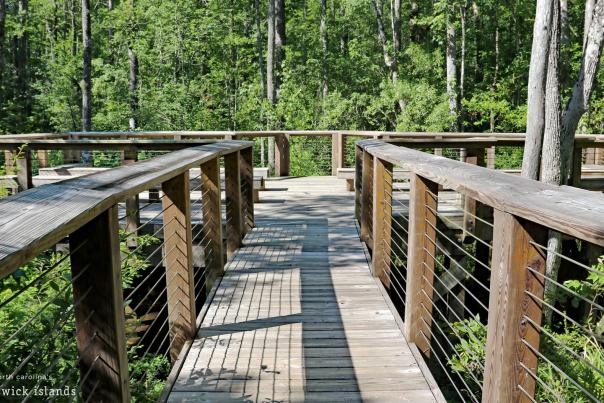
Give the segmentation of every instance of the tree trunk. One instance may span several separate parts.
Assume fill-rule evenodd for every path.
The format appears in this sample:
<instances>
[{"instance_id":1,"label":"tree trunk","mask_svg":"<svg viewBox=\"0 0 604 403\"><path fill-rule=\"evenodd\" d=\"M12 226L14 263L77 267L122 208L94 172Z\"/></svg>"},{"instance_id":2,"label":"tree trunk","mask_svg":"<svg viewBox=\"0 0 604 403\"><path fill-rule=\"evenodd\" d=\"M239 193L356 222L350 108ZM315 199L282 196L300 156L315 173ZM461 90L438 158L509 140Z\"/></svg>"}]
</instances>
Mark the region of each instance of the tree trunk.
<instances>
[{"instance_id":1,"label":"tree trunk","mask_svg":"<svg viewBox=\"0 0 604 403\"><path fill-rule=\"evenodd\" d=\"M28 36L26 27L28 14L28 0L18 0L18 21L23 30L15 39L16 48L15 51L15 64L17 96L20 100L26 115L29 114L28 97L27 91L28 75L27 71L28 65Z\"/></svg>"},{"instance_id":2,"label":"tree trunk","mask_svg":"<svg viewBox=\"0 0 604 403\"><path fill-rule=\"evenodd\" d=\"M457 83L456 50L456 33L452 18L452 7L448 4L446 27L446 65L447 87L447 91L449 102L449 111L452 118L451 131L458 131L458 116Z\"/></svg>"},{"instance_id":3,"label":"tree trunk","mask_svg":"<svg viewBox=\"0 0 604 403\"><path fill-rule=\"evenodd\" d=\"M82 14L82 34L83 56L83 66L82 105L82 131L91 131L92 108L91 89L92 84L91 81L92 68L91 63L92 56L91 39L91 24L89 4L89 0L81 0ZM82 151L81 156L83 164L92 162L92 154L88 151Z\"/></svg>"},{"instance_id":4,"label":"tree trunk","mask_svg":"<svg viewBox=\"0 0 604 403\"><path fill-rule=\"evenodd\" d=\"M328 66L327 55L328 49L327 26L326 4L326 0L321 0L321 4L320 9L321 9L320 22L320 39L322 50L322 86L323 106L323 110L325 107L325 99L327 98L328 90Z\"/></svg>"},{"instance_id":5,"label":"tree trunk","mask_svg":"<svg viewBox=\"0 0 604 403\"><path fill-rule=\"evenodd\" d=\"M498 14L498 8L495 14L495 65L492 84L491 90L494 94L496 92L499 74L500 58L500 32ZM491 109L490 114L490 132L495 132L495 113L493 109Z\"/></svg>"},{"instance_id":6,"label":"tree trunk","mask_svg":"<svg viewBox=\"0 0 604 403\"><path fill-rule=\"evenodd\" d=\"M391 12L392 32L394 53L393 58L395 61L398 60L399 54L401 50L401 0L391 0Z\"/></svg>"},{"instance_id":7,"label":"tree trunk","mask_svg":"<svg viewBox=\"0 0 604 403\"><path fill-rule=\"evenodd\" d=\"M460 99L461 100L459 113L460 117L459 121L460 125L459 129L463 132L464 130L464 118L463 101L465 94L465 71L466 49L466 28L467 6L465 3L460 6L461 30L461 34L460 77L459 83Z\"/></svg>"},{"instance_id":8,"label":"tree trunk","mask_svg":"<svg viewBox=\"0 0 604 403\"><path fill-rule=\"evenodd\" d=\"M275 60L274 62L275 54L275 0L268 0L267 24L268 28L267 37L268 37L267 44L267 97L272 107L275 103L275 79L274 72Z\"/></svg>"},{"instance_id":9,"label":"tree trunk","mask_svg":"<svg viewBox=\"0 0 604 403\"><path fill-rule=\"evenodd\" d=\"M562 160L563 184L567 180L570 164L572 144L577 127L582 116L588 109L590 100L594 86L599 63L601 57L604 34L604 0L599 0L594 6L591 20L584 48L580 70L573 89L572 95L568 103L563 116L562 127L562 136L563 150L568 151Z\"/></svg>"},{"instance_id":10,"label":"tree trunk","mask_svg":"<svg viewBox=\"0 0 604 403\"><path fill-rule=\"evenodd\" d=\"M395 58L391 57L389 53L388 46L385 29L383 21L383 8L381 0L371 0L371 4L375 15L378 28L378 39L381 46L383 54L384 64L388 69L390 74L390 78L393 85L396 89L397 83L397 74Z\"/></svg>"},{"instance_id":11,"label":"tree trunk","mask_svg":"<svg viewBox=\"0 0 604 403\"><path fill-rule=\"evenodd\" d=\"M584 21L583 42L583 47L587 41L589 29L591 23L596 0L586 0L585 5Z\"/></svg>"},{"instance_id":12,"label":"tree trunk","mask_svg":"<svg viewBox=\"0 0 604 403\"><path fill-rule=\"evenodd\" d=\"M0 0L0 88L2 88L4 73L3 75L4 69L4 54L5 32L6 6L5 0ZM3 99L3 92L0 92L0 103Z\"/></svg>"},{"instance_id":13,"label":"tree trunk","mask_svg":"<svg viewBox=\"0 0 604 403\"><path fill-rule=\"evenodd\" d=\"M260 5L259 0L254 0L255 15L256 33L256 43L258 55L260 82L261 99L264 99L266 95L265 86L265 75L263 57L263 52L261 34L260 11Z\"/></svg>"},{"instance_id":14,"label":"tree trunk","mask_svg":"<svg viewBox=\"0 0 604 403\"><path fill-rule=\"evenodd\" d=\"M128 55L130 67L129 76L129 101L131 116L129 119L129 128L132 130L136 129L137 125L137 121L139 105L138 90L138 78L139 70L138 59L133 49L130 46L128 49Z\"/></svg>"},{"instance_id":15,"label":"tree trunk","mask_svg":"<svg viewBox=\"0 0 604 403\"><path fill-rule=\"evenodd\" d=\"M278 100L279 89L282 82L282 74L283 62L285 58L285 51L284 47L286 44L286 30L285 26L286 22L285 17L285 0L275 0L275 6L274 10L275 20L275 53L274 57L275 67L275 89L276 97Z\"/></svg>"},{"instance_id":16,"label":"tree trunk","mask_svg":"<svg viewBox=\"0 0 604 403\"><path fill-rule=\"evenodd\" d=\"M539 175L540 161L543 137L545 106L545 87L550 39L550 30L552 10L552 0L537 0L530 65L529 70L527 104L528 102L526 136L522 168L522 176L538 181Z\"/></svg>"},{"instance_id":17,"label":"tree trunk","mask_svg":"<svg viewBox=\"0 0 604 403\"><path fill-rule=\"evenodd\" d=\"M541 182L557 185L561 185L561 155L562 151L560 91L560 52L561 30L561 12L559 0L554 0L552 15L551 32L546 81L545 118L541 164ZM561 234L555 231L549 231L548 250L546 261L546 274L548 278L557 280L560 263L559 253L561 249ZM548 303L554 305L556 286L548 281L545 285L545 299ZM546 323L551 321L552 310L544 307Z\"/></svg>"}]
</instances>

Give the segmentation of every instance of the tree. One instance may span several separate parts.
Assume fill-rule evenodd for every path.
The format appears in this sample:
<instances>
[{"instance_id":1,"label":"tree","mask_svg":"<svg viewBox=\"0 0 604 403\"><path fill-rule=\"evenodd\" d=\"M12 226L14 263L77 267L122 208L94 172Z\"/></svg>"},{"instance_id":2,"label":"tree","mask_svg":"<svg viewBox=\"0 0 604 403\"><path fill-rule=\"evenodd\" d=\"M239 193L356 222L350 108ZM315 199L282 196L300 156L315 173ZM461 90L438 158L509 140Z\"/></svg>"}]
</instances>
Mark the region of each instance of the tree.
<instances>
[{"instance_id":1,"label":"tree","mask_svg":"<svg viewBox=\"0 0 604 403\"><path fill-rule=\"evenodd\" d=\"M449 106L449 110L452 120L451 127L452 131L457 131L458 127L457 123L458 117L457 68L456 53L456 32L452 16L454 13L453 7L450 0L447 1L446 22L446 73L447 91Z\"/></svg>"},{"instance_id":2,"label":"tree","mask_svg":"<svg viewBox=\"0 0 604 403\"><path fill-rule=\"evenodd\" d=\"M4 51L5 33L5 29L6 9L5 0L0 0L0 90L3 88L4 66ZM3 98L1 90L0 93L0 101L1 103Z\"/></svg>"},{"instance_id":3,"label":"tree","mask_svg":"<svg viewBox=\"0 0 604 403\"><path fill-rule=\"evenodd\" d=\"M323 103L325 103L325 99L328 93L328 62L327 58L328 46L327 29L327 25L326 0L321 0L321 4L320 7L321 11L320 24L320 39L322 51L322 59L321 63L322 75L322 89Z\"/></svg>"}]
</instances>

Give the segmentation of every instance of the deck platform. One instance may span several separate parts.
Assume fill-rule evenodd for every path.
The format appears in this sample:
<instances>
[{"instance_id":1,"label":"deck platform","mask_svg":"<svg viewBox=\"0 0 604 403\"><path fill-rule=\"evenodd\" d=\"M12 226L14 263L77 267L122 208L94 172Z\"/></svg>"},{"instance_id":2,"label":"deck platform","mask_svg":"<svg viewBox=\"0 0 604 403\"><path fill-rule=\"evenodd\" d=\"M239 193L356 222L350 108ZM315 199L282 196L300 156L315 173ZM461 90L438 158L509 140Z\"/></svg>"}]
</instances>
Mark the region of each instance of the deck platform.
<instances>
[{"instance_id":1,"label":"deck platform","mask_svg":"<svg viewBox=\"0 0 604 403\"><path fill-rule=\"evenodd\" d=\"M210 304L199 331L176 379L169 397L168 402L427 402L436 401L440 393L425 377L402 333L400 325L382 293L381 287L371 275L365 250L359 238L354 218L354 198L345 189L344 180L331 177L269 179L262 203L256 204L256 227L245 237L244 246L228 261L225 274Z\"/></svg>"}]
</instances>

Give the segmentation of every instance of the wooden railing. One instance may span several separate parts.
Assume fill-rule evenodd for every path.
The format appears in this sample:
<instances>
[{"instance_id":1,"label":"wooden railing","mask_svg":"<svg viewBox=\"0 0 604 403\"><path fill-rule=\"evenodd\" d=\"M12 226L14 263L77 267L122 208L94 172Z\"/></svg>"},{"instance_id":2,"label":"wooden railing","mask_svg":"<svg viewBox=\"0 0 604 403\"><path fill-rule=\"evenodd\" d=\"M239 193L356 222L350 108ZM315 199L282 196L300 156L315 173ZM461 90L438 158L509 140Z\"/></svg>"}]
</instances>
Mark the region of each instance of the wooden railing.
<instances>
[{"instance_id":1,"label":"wooden railing","mask_svg":"<svg viewBox=\"0 0 604 403\"><path fill-rule=\"evenodd\" d=\"M604 375L602 364L604 337L592 321L602 318L602 295L577 293L565 280L574 279L588 289L598 287L585 278L590 274L604 276L602 268L594 268L604 245L604 198L601 194L564 186L553 186L375 140L357 142L356 157L356 212L362 238L372 252L372 274L379 277L404 315L405 335L408 342L416 344L440 376L441 389L457 390L456 400L489 402L530 401L563 401L574 395L582 401L599 401L602 397L601 381ZM576 343L599 351L600 362L556 334L563 322L575 331ZM546 263L552 256L561 262L560 277L546 271ZM562 234L562 248L556 249L547 242L554 232ZM472 226L456 223L455 214L472 218ZM401 180L400 171L410 172ZM554 319L543 317L548 310ZM552 286L557 293L547 295ZM570 306L569 298L578 304Z\"/></svg>"},{"instance_id":2,"label":"wooden railing","mask_svg":"<svg viewBox=\"0 0 604 403\"><path fill-rule=\"evenodd\" d=\"M154 352L173 363L187 348L197 329L197 319L206 297L215 290L214 285L222 274L225 260L241 245L243 237L254 226L252 144L244 141L223 141L189 148L122 167L26 191L0 201L0 311L5 319L1 333L5 344L0 349L0 364L6 372L0 381L0 390L19 389L19 375L44 373L45 377L28 381L30 390L44 386L70 387L84 401L130 402L132 384L142 389L149 388L155 374L144 372L133 364ZM141 206L138 196L158 186L163 194ZM41 308L24 316L14 315L21 307L36 306L28 297L35 296ZM68 357L74 335L77 339L75 362L59 363ZM65 341L65 346L54 344L47 351L43 344L53 339ZM226 206L223 214L221 191L226 193ZM189 177L190 169L201 173L195 178ZM23 334L35 334L37 338L31 341ZM221 178L221 160L225 177ZM139 242L138 235L148 237Z\"/></svg>"}]
</instances>

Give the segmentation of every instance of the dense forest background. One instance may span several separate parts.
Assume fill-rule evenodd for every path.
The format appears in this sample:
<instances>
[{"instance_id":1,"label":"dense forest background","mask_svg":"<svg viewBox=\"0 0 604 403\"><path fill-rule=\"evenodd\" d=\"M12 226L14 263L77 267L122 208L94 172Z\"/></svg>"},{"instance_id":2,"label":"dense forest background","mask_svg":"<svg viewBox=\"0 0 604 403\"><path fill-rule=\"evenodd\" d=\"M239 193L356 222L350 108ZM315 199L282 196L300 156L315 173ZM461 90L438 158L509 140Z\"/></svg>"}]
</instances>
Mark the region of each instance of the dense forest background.
<instances>
[{"instance_id":1,"label":"dense forest background","mask_svg":"<svg viewBox=\"0 0 604 403\"><path fill-rule=\"evenodd\" d=\"M0 0L0 133L15 133L82 130L83 53L82 5L89 3L91 30L91 129L96 130L177 130L348 129L420 131L524 131L526 122L526 96L535 9L533 0L477 1L445 0L389 1L377 0L276 0L274 11L267 1L251 0L122 0ZM581 62L585 2L562 2L561 73L562 103L568 99ZM601 85L604 72L600 70L589 112L583 117L579 132L604 132L604 98ZM269 26L274 19L276 39L268 38Z\"/></svg>"}]
</instances>

